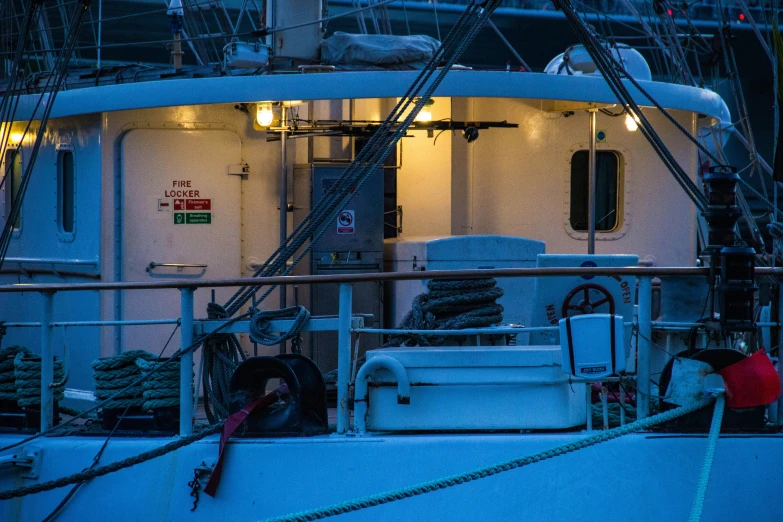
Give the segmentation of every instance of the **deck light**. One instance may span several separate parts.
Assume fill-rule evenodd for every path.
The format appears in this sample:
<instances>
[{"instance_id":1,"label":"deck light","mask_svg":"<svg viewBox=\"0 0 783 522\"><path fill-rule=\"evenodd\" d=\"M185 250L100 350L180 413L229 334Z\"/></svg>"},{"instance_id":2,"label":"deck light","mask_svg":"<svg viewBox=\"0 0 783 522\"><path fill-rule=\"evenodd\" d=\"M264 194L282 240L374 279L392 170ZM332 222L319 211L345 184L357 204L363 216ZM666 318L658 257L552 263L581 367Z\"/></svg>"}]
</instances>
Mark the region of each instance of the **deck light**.
<instances>
[{"instance_id":1,"label":"deck light","mask_svg":"<svg viewBox=\"0 0 783 522\"><path fill-rule=\"evenodd\" d=\"M632 132L638 129L639 118L632 114L627 112L625 120L625 125L628 130Z\"/></svg>"},{"instance_id":2,"label":"deck light","mask_svg":"<svg viewBox=\"0 0 783 522\"><path fill-rule=\"evenodd\" d=\"M430 99L424 104L417 116L415 117L415 121L425 123L432 122L432 116L431 107L435 104L434 100ZM416 100L417 102L420 100Z\"/></svg>"},{"instance_id":3,"label":"deck light","mask_svg":"<svg viewBox=\"0 0 783 522\"><path fill-rule=\"evenodd\" d=\"M257 112L256 117L258 124L262 127L267 127L271 126L274 121L275 117L274 112L272 108L272 104L268 102L257 103Z\"/></svg>"}]
</instances>

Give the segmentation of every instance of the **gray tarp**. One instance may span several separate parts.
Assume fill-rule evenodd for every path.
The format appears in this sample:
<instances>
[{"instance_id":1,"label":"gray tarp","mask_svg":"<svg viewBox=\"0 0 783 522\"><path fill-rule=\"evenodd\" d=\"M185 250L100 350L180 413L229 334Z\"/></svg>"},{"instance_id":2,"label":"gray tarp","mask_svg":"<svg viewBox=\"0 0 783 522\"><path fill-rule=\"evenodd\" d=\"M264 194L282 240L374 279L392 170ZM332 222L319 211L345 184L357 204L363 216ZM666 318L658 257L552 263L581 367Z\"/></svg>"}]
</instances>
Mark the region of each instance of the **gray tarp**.
<instances>
[{"instance_id":1,"label":"gray tarp","mask_svg":"<svg viewBox=\"0 0 783 522\"><path fill-rule=\"evenodd\" d=\"M330 37L321 41L322 59L329 64L336 65L384 66L406 64L414 66L421 62L421 66L431 58L440 45L440 41L425 35L418 35L404 36L369 34L353 34L337 32Z\"/></svg>"}]
</instances>

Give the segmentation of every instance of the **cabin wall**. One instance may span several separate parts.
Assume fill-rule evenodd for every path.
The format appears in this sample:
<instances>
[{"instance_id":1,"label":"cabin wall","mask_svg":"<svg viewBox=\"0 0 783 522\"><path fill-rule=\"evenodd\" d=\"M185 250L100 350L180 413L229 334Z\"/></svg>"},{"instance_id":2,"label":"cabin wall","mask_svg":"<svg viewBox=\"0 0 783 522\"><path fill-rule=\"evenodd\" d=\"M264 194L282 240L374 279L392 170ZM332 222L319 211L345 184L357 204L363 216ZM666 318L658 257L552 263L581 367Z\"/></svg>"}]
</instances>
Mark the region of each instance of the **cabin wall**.
<instances>
[{"instance_id":1,"label":"cabin wall","mask_svg":"<svg viewBox=\"0 0 783 522\"><path fill-rule=\"evenodd\" d=\"M574 152L589 147L589 121L587 111L576 111L572 116L542 111L536 103L524 100L477 98L454 100L454 119L497 121L507 120L520 125L518 129L491 129L481 132L479 139L471 144L456 138L453 146L452 213L451 230L453 234L499 234L520 236L546 241L548 253L587 253L586 234L574 234L568 225L570 189L570 159ZM596 233L596 254L638 254L641 259L652 255L658 265L693 266L696 251L695 208L639 131L628 131L623 117L613 118L598 112L596 129L606 131L606 141L597 144L598 150L616 150L623 158L623 186L624 225L616 232ZM696 148L657 112L646 108L645 113L682 167L695 176ZM679 122L693 133L695 124L692 113L672 111Z\"/></svg>"},{"instance_id":2,"label":"cabin wall","mask_svg":"<svg viewBox=\"0 0 783 522\"><path fill-rule=\"evenodd\" d=\"M27 283L95 282L99 274L101 251L101 216L99 204L101 191L101 144L100 119L96 114L77 117L50 120L30 180L22 207L20 229L12 237L0 280L0 284ZM95 328L53 328L52 335L55 356L62 357L67 346L67 361L70 375L68 387L92 388L90 362L98 356L99 334ZM74 166L74 232L66 235L58 228L58 149L73 150ZM99 319L99 297L97 291L81 292L60 292L55 295L53 320L58 321ZM0 320L8 322L21 321L41 321L43 297L37 293L3 294L0 306ZM40 328L9 328L2 340L2 346L22 345L40 353ZM29 159L37 128L32 126L21 146L23 173ZM6 183L0 196L6 202ZM4 224L3 211L0 215L0 223Z\"/></svg>"}]
</instances>

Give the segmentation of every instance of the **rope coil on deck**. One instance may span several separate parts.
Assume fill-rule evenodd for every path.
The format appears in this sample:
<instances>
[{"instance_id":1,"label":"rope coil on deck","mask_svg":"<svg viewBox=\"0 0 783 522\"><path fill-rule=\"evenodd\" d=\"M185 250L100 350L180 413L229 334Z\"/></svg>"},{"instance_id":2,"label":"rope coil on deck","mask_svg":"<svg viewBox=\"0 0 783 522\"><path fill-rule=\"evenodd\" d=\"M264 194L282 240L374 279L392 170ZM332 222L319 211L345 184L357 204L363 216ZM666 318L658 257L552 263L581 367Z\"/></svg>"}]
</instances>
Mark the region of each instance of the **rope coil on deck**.
<instances>
[{"instance_id":1,"label":"rope coil on deck","mask_svg":"<svg viewBox=\"0 0 783 522\"><path fill-rule=\"evenodd\" d=\"M0 400L17 401L17 393L15 381L14 366L14 362L15 358L18 353L23 353L27 355L32 355L32 353L28 348L21 346L12 346L0 350Z\"/></svg>"},{"instance_id":2,"label":"rope coil on deck","mask_svg":"<svg viewBox=\"0 0 783 522\"><path fill-rule=\"evenodd\" d=\"M303 306L294 306L279 310L256 310L251 319L249 325L249 333L252 341L267 346L272 346L287 340L295 338L302 330L310 319L310 312ZM276 319L293 319L294 323L288 331L274 336L270 331L271 321Z\"/></svg>"},{"instance_id":3,"label":"rope coil on deck","mask_svg":"<svg viewBox=\"0 0 783 522\"><path fill-rule=\"evenodd\" d=\"M158 368L153 374L153 371L163 363L158 360L150 360L143 358L137 358L135 363L142 375L146 377L142 383L143 410L147 411L154 409L168 407L175 407L180 405L180 375L181 361L175 361L162 368Z\"/></svg>"},{"instance_id":4,"label":"rope coil on deck","mask_svg":"<svg viewBox=\"0 0 783 522\"><path fill-rule=\"evenodd\" d=\"M119 396L113 397L118 391L122 390L137 381L141 375L141 370L137 364L137 360L150 361L155 360L155 355L142 350L133 350L110 357L93 361L92 365L94 372L93 378L96 390L95 394L97 399L102 400L112 399L103 404L105 409L115 409L133 407L143 408L145 400L143 396L144 389L141 382L125 390Z\"/></svg>"},{"instance_id":5,"label":"rope coil on deck","mask_svg":"<svg viewBox=\"0 0 783 522\"><path fill-rule=\"evenodd\" d=\"M269 519L265 522L308 522L348 513L452 487L485 478L586 448L598 444L663 423L667 422L710 405L714 400L713 397L642 419L630 424L609 430L596 432L592 435L581 440L520 458L439 479L421 483L412 486L365 497L316 509Z\"/></svg>"},{"instance_id":6,"label":"rope coil on deck","mask_svg":"<svg viewBox=\"0 0 783 522\"><path fill-rule=\"evenodd\" d=\"M466 280L434 280L427 282L428 292L420 294L414 298L411 309L403 319L398 328L408 330L455 330L469 328L486 327L502 323L503 306L495 302L505 294L493 278ZM447 342L447 338L440 336L426 336L405 334L390 336L386 346L440 346Z\"/></svg>"},{"instance_id":7,"label":"rope coil on deck","mask_svg":"<svg viewBox=\"0 0 783 522\"><path fill-rule=\"evenodd\" d=\"M236 336L232 334L214 334L203 343L202 358L203 371L202 376L202 383L204 394L204 409L209 422L213 423L226 418L229 414L229 388L231 377L236 369L247 357ZM216 303L210 302L207 311L209 320L228 320L230 316L226 309Z\"/></svg>"},{"instance_id":8,"label":"rope coil on deck","mask_svg":"<svg viewBox=\"0 0 783 522\"><path fill-rule=\"evenodd\" d=\"M42 363L41 358L35 355L31 355L20 352L14 357L14 368L15 384L17 392L17 403L21 407L41 406L41 369ZM64 369L63 362L59 360L54 360L54 382L61 383L53 389L53 400L57 402L64 400L64 394L65 384L62 382L64 378Z\"/></svg>"}]
</instances>

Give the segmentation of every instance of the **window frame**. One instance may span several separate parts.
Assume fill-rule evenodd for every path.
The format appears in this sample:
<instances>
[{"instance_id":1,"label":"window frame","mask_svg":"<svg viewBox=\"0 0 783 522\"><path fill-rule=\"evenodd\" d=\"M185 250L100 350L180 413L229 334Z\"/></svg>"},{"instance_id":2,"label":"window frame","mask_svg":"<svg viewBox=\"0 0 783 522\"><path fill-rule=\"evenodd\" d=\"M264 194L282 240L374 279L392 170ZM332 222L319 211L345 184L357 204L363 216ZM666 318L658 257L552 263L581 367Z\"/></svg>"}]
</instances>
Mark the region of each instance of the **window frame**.
<instances>
[{"instance_id":1,"label":"window frame","mask_svg":"<svg viewBox=\"0 0 783 522\"><path fill-rule=\"evenodd\" d=\"M24 157L21 145L17 146L12 146L9 144L6 149L5 157L0 158L0 168L4 177L7 167L7 161L13 151L17 152L19 158L20 172L20 184L24 174ZM5 224L9 218L9 214L13 203L13 179L4 181L3 188L3 201L4 205L3 214L3 223ZM24 222L23 218L24 202L18 216L19 225L12 228L12 237L16 238L20 236Z\"/></svg>"},{"instance_id":2,"label":"window frame","mask_svg":"<svg viewBox=\"0 0 783 522\"><path fill-rule=\"evenodd\" d=\"M631 193L629 180L630 164L630 154L624 147L608 143L599 143L595 149L599 152L611 152L615 154L618 160L617 201L617 224L612 230L604 231L596 231L595 237L597 241L616 240L622 238L627 232L630 222L629 210ZM570 218L572 189L571 184L571 172L573 156L580 151L589 150L589 145L585 143L578 143L568 149L565 153L565 159L564 180L565 188L564 192L563 223L565 231L572 238L580 241L588 239L588 232L571 228Z\"/></svg>"},{"instance_id":3,"label":"window frame","mask_svg":"<svg viewBox=\"0 0 783 522\"><path fill-rule=\"evenodd\" d=\"M67 242L72 242L75 238L77 230L77 187L78 183L77 168L77 163L73 146L64 144L57 145L55 163L57 188L55 209L56 213L55 220L57 228L57 236L60 241ZM72 191L73 195L72 202L72 231L65 231L63 225L63 209L64 205L63 176L63 159L66 153L70 153L71 157L72 171Z\"/></svg>"}]
</instances>

